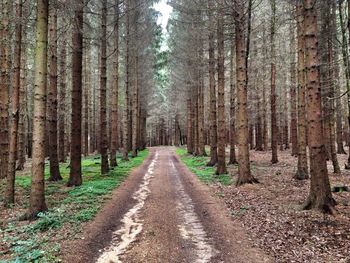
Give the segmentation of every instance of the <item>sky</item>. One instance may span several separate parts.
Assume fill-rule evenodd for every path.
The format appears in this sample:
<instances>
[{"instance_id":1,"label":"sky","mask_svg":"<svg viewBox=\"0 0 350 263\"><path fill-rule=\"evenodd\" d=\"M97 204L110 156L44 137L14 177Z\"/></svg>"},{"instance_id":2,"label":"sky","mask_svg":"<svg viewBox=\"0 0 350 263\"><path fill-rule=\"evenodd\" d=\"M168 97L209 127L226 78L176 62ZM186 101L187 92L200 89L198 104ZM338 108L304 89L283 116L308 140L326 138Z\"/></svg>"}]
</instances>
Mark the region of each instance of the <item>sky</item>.
<instances>
[{"instance_id":1,"label":"sky","mask_svg":"<svg viewBox=\"0 0 350 263\"><path fill-rule=\"evenodd\" d=\"M167 0L160 0L157 4L153 5L155 6L153 7L163 15L159 17L158 22L158 23L162 25L163 31L166 32L166 28L170 15L172 11L172 7L168 5L167 4Z\"/></svg>"}]
</instances>

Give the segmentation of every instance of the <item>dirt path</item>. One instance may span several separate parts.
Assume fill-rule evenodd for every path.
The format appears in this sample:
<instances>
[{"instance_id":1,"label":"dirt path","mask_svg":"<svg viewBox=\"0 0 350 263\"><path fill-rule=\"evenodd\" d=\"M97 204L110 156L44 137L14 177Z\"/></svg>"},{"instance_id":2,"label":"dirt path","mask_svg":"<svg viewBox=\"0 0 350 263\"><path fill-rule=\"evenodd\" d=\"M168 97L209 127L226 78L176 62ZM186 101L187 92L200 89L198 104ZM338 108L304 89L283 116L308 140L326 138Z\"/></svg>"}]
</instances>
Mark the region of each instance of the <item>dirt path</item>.
<instances>
[{"instance_id":1,"label":"dirt path","mask_svg":"<svg viewBox=\"0 0 350 263\"><path fill-rule=\"evenodd\" d=\"M99 263L124 262L130 263L149 262L160 262L164 263L187 262L201 263L210 262L260 262L273 262L258 249L252 248L251 244L247 239L243 230L227 217L227 208L216 198L211 196L208 188L200 183L197 179L179 160L170 148L151 148L151 154L147 161L138 169L134 171L127 181L116 190L111 201L96 218L84 231L84 239L68 245L63 250L65 262L95 262Z\"/></svg>"}]
</instances>

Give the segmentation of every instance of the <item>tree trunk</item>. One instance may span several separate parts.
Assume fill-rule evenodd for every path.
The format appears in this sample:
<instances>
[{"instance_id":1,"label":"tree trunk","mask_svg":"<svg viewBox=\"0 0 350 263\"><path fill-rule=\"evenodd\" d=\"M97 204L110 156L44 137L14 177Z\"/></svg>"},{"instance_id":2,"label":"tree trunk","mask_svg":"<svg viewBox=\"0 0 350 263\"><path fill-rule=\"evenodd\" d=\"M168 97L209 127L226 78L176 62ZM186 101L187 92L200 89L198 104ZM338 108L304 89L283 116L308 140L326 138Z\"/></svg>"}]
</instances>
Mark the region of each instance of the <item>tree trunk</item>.
<instances>
[{"instance_id":1,"label":"tree trunk","mask_svg":"<svg viewBox=\"0 0 350 263\"><path fill-rule=\"evenodd\" d=\"M84 4L83 1L78 1L76 4L76 10L74 11L75 15L74 20L74 25L72 40L72 100L71 131L70 154L71 163L70 164L71 167L69 180L67 186L80 186L82 182L81 156L82 152L82 86L82 73L83 51L83 8Z\"/></svg>"},{"instance_id":2,"label":"tree trunk","mask_svg":"<svg viewBox=\"0 0 350 263\"><path fill-rule=\"evenodd\" d=\"M53 8L52 13L49 20L49 43L50 47L49 52L50 56L49 67L50 80L48 94L48 108L47 106L48 114L47 114L49 129L49 146L50 168L50 174L49 181L58 181L63 179L60 174L58 157L57 136L57 94L58 96L57 87L57 12L56 8Z\"/></svg>"},{"instance_id":3,"label":"tree trunk","mask_svg":"<svg viewBox=\"0 0 350 263\"><path fill-rule=\"evenodd\" d=\"M132 122L132 156L133 158L137 157L138 153L138 141L139 117L138 96L139 83L138 82L139 75L138 70L138 52L137 48L135 48L134 59L134 81L132 99L132 115L133 113ZM136 38L137 40L137 26L135 26L135 30Z\"/></svg>"},{"instance_id":4,"label":"tree trunk","mask_svg":"<svg viewBox=\"0 0 350 263\"><path fill-rule=\"evenodd\" d=\"M266 77L264 73L263 82L262 101L263 113L262 111L263 117L262 115L263 123L263 129L262 134L263 132L263 137L264 151L268 151L269 146L268 129L267 111L267 107L266 88ZM264 26L263 33L263 46L266 48L263 48L263 59L267 61L268 53L266 32L266 28ZM266 70L266 66L264 65L263 69Z\"/></svg>"},{"instance_id":5,"label":"tree trunk","mask_svg":"<svg viewBox=\"0 0 350 263\"><path fill-rule=\"evenodd\" d=\"M101 68L100 75L101 73L100 80L100 134L101 142L100 146L101 160L101 174L104 175L109 172L108 155L108 149L107 126L107 102L106 104L107 97L107 93L106 95L107 89L107 0L103 0L102 5L102 14L101 29L102 33L101 40Z\"/></svg>"},{"instance_id":6,"label":"tree trunk","mask_svg":"<svg viewBox=\"0 0 350 263\"><path fill-rule=\"evenodd\" d=\"M22 49L21 58L21 64L20 68L21 74L20 78L21 78L20 82L21 82L20 88L19 101L20 108L18 128L19 129L18 148L17 154L18 160L17 167L16 165L16 170L20 171L24 169L24 165L26 161L26 132L27 132L25 124L26 123L27 103L26 97L27 89L27 74L28 74L26 66L27 61L26 48L26 30L24 30L22 25L22 41L21 46L22 44L21 51ZM22 10L22 17L24 16Z\"/></svg>"},{"instance_id":7,"label":"tree trunk","mask_svg":"<svg viewBox=\"0 0 350 263\"><path fill-rule=\"evenodd\" d=\"M115 13L114 15L115 19L114 46L115 50L113 68L113 72L112 95L111 93L112 98L111 109L112 107L111 116L111 140L110 159L110 163L111 167L117 167L117 161L116 154L118 146L118 111L119 89L119 0L115 0Z\"/></svg>"},{"instance_id":8,"label":"tree trunk","mask_svg":"<svg viewBox=\"0 0 350 263\"><path fill-rule=\"evenodd\" d=\"M216 115L217 107L216 95L215 76L215 44L213 27L214 25L214 13L213 0L208 0L208 5L209 27L209 37L208 35L209 43L209 74L210 106L210 114L209 118L210 126L210 160L207 165L212 166L216 165L218 160L217 149L217 113Z\"/></svg>"},{"instance_id":9,"label":"tree trunk","mask_svg":"<svg viewBox=\"0 0 350 263\"><path fill-rule=\"evenodd\" d=\"M3 1L2 8L2 19L0 31L0 36L3 41L0 45L0 61L1 65L0 94L0 179L5 178L7 175L8 170L9 140L9 131L8 122L9 118L8 114L9 104L9 87L10 83L9 76L9 48L8 44L9 38L9 30L8 19L9 5L8 1ZM7 39L8 41L4 40Z\"/></svg>"},{"instance_id":10,"label":"tree trunk","mask_svg":"<svg viewBox=\"0 0 350 263\"><path fill-rule=\"evenodd\" d=\"M297 171L293 178L300 180L306 179L309 177L307 157L307 152L306 148L307 144L306 113L306 99L305 66L305 50L304 21L304 17L303 0L297 0L297 17L298 53L298 95L298 147L298 158Z\"/></svg>"},{"instance_id":11,"label":"tree trunk","mask_svg":"<svg viewBox=\"0 0 350 263\"><path fill-rule=\"evenodd\" d=\"M129 133L129 95L130 73L129 71L130 67L129 63L130 57L130 45L129 47L130 41L130 14L129 1L131 0L126 0L126 23L125 27L126 29L126 33L125 40L126 38L125 64L125 91L124 106L123 127L123 159L124 161L128 161L128 154L129 150L128 148L130 134Z\"/></svg>"},{"instance_id":12,"label":"tree trunk","mask_svg":"<svg viewBox=\"0 0 350 263\"><path fill-rule=\"evenodd\" d=\"M235 50L234 41L233 39L231 43L230 65L230 151L229 164L237 164L236 154L235 149L236 140L235 125L235 121L236 115L235 117L236 112L235 107L235 100L236 96L234 78L234 54Z\"/></svg>"},{"instance_id":13,"label":"tree trunk","mask_svg":"<svg viewBox=\"0 0 350 263\"><path fill-rule=\"evenodd\" d=\"M61 46L60 59L61 57L60 66L60 82L59 103L59 111L58 132L58 138L59 142L58 155L59 162L64 162L66 161L65 140L65 135L66 137L65 131L66 101L66 49L66 45L65 41L61 41Z\"/></svg>"},{"instance_id":14,"label":"tree trunk","mask_svg":"<svg viewBox=\"0 0 350 263\"><path fill-rule=\"evenodd\" d=\"M276 60L275 41L276 19L276 0L270 0L271 7L272 11L271 20L271 34L270 38L271 50L271 139L272 157L272 161L271 159L272 164L278 163L278 132L276 108Z\"/></svg>"},{"instance_id":15,"label":"tree trunk","mask_svg":"<svg viewBox=\"0 0 350 263\"><path fill-rule=\"evenodd\" d=\"M90 73L91 65L91 58L90 43L86 43L85 48L86 52L84 56L85 57L84 70L84 92L84 123L83 121L84 131L84 156L88 156L89 154L89 117L90 110L89 99L91 87L91 71Z\"/></svg>"},{"instance_id":16,"label":"tree trunk","mask_svg":"<svg viewBox=\"0 0 350 263\"><path fill-rule=\"evenodd\" d=\"M217 175L222 174L227 174L226 163L226 154L225 150L226 142L225 144L226 135L225 112L225 59L224 54L225 56L224 43L224 11L223 0L220 0L219 11L218 15L217 28L218 53L218 114L218 159L216 173Z\"/></svg>"},{"instance_id":17,"label":"tree trunk","mask_svg":"<svg viewBox=\"0 0 350 263\"><path fill-rule=\"evenodd\" d=\"M335 3L330 4L328 1L327 7L329 19L328 25L330 26L328 35L327 33L328 57L328 73L329 77L330 87L329 97L332 98L335 96L336 84L337 79L336 78L336 72L335 68L337 63L334 58L336 53L335 51L336 35L337 30L336 25L336 12ZM329 106L330 110L329 112L330 116L329 122L330 128L329 127L330 133L330 150L331 158L335 174L341 174L339 163L338 161L336 148L335 144L336 140L335 121L335 107L334 100L332 99Z\"/></svg>"},{"instance_id":18,"label":"tree trunk","mask_svg":"<svg viewBox=\"0 0 350 263\"><path fill-rule=\"evenodd\" d=\"M297 92L296 87L297 89L296 78L296 62L295 55L296 51L295 38L295 24L291 22L290 27L290 47L291 57L290 72L291 76L290 91L290 117L291 121L290 126L291 141L292 147L292 156L297 156L298 154L298 142L297 119ZM296 5L292 4L292 13L291 17L296 13L294 10Z\"/></svg>"},{"instance_id":19,"label":"tree trunk","mask_svg":"<svg viewBox=\"0 0 350 263\"><path fill-rule=\"evenodd\" d=\"M198 108L198 139L199 143L198 148L200 157L201 156L207 156L205 148L205 131L204 100L204 60L204 47L203 40L201 37L200 41L199 56L199 77ZM203 22L202 19L202 14L200 14L201 16L201 22Z\"/></svg>"},{"instance_id":20,"label":"tree trunk","mask_svg":"<svg viewBox=\"0 0 350 263\"><path fill-rule=\"evenodd\" d=\"M319 72L319 62L317 28L317 13L315 5L315 0L304 0L304 6L305 48L305 57L306 83L308 94L308 103L307 107L308 123L309 127L308 132L308 142L310 153L310 162L311 184L309 196L304 206L305 209L318 209L326 213L331 213L335 204L335 201L332 197L327 169L325 148L322 125L321 108L320 79Z\"/></svg>"},{"instance_id":21,"label":"tree trunk","mask_svg":"<svg viewBox=\"0 0 350 263\"><path fill-rule=\"evenodd\" d=\"M236 70L237 104L238 108L237 115L237 125L238 129L237 132L238 154L238 178L236 184L238 186L248 183L254 183L258 181L252 176L250 168L249 147L249 130L248 125L247 102L247 82L246 65L247 67L246 58L246 44L244 35L245 27L245 21L244 16L245 14L244 5L241 1L237 0L235 2L236 15L235 20L235 35L236 57Z\"/></svg>"},{"instance_id":22,"label":"tree trunk","mask_svg":"<svg viewBox=\"0 0 350 263\"><path fill-rule=\"evenodd\" d=\"M15 37L14 68L13 77L12 100L11 125L10 135L9 156L6 193L5 200L5 205L9 205L14 204L15 200L15 182L16 166L17 152L18 132L19 114L21 105L19 105L21 80L20 75L21 58L21 54L22 26L20 22L17 22L15 28ZM22 0L16 0L15 4L16 6L16 10L15 14L18 19L22 18Z\"/></svg>"},{"instance_id":23,"label":"tree trunk","mask_svg":"<svg viewBox=\"0 0 350 263\"><path fill-rule=\"evenodd\" d=\"M191 96L191 92L189 89L188 93L187 106L187 151L189 154L193 154L194 152L193 133L193 113Z\"/></svg>"},{"instance_id":24,"label":"tree trunk","mask_svg":"<svg viewBox=\"0 0 350 263\"><path fill-rule=\"evenodd\" d=\"M45 143L46 109L47 71L47 59L48 25L48 11L49 1L45 0L38 0L37 3L36 39L35 62L35 80L34 99L33 144L32 167L32 175L30 196L29 209L27 216L28 219L34 218L41 212L47 210L45 199L45 182L44 178L45 160Z\"/></svg>"}]
</instances>

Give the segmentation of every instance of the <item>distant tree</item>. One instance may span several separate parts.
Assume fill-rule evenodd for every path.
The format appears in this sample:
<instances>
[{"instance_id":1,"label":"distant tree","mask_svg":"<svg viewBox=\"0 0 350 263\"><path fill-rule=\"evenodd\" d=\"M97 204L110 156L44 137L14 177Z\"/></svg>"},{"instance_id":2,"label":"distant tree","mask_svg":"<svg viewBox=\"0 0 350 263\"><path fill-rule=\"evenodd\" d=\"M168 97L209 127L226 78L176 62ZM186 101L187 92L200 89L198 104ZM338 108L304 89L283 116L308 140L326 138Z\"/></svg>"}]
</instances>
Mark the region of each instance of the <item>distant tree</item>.
<instances>
[{"instance_id":1,"label":"distant tree","mask_svg":"<svg viewBox=\"0 0 350 263\"><path fill-rule=\"evenodd\" d=\"M119 89L119 26L120 28L119 21L119 0L116 0L115 3L114 26L114 46L115 50L113 68L113 76L111 106L111 140L110 159L110 163L111 167L117 166L116 154L118 146L118 121L119 123L118 115L118 111Z\"/></svg>"},{"instance_id":2,"label":"distant tree","mask_svg":"<svg viewBox=\"0 0 350 263\"><path fill-rule=\"evenodd\" d=\"M272 159L272 163L274 164L278 162L278 152L277 154L278 146L278 127L277 123L276 102L276 50L275 46L276 22L276 0L270 0L271 10L272 11L271 18L270 42L271 46L271 97L270 101L271 107L271 137Z\"/></svg>"},{"instance_id":3,"label":"distant tree","mask_svg":"<svg viewBox=\"0 0 350 263\"><path fill-rule=\"evenodd\" d=\"M217 103L216 96L215 73L215 45L214 22L214 5L212 0L208 0L208 7L209 27L208 31L209 51L209 90L210 96L209 100L210 106L210 111L209 115L210 126L209 130L210 136L210 160L207 165L212 166L216 165L218 160L217 145Z\"/></svg>"}]
</instances>

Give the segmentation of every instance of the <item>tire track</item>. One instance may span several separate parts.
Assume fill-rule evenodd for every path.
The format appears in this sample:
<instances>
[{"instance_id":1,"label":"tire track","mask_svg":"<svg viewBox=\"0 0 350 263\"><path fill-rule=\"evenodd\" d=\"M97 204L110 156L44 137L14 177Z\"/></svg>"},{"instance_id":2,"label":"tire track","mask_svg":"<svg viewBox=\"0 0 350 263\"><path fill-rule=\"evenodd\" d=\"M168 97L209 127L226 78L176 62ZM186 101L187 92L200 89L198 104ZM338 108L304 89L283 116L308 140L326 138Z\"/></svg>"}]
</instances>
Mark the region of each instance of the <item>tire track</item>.
<instances>
[{"instance_id":1,"label":"tire track","mask_svg":"<svg viewBox=\"0 0 350 263\"><path fill-rule=\"evenodd\" d=\"M158 152L156 152L155 157L152 161L148 168L147 172L144 177L139 189L134 193L132 197L137 203L126 213L121 221L122 225L118 230L113 233L113 238L111 244L101 255L97 260L96 263L118 263L123 262L118 258L126 252L131 243L135 241L137 236L141 233L143 226L143 222L140 217L141 210L144 206L146 200L150 193L149 185L154 173L154 168L157 162L158 158Z\"/></svg>"}]
</instances>

